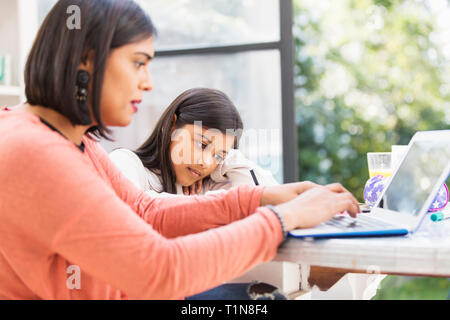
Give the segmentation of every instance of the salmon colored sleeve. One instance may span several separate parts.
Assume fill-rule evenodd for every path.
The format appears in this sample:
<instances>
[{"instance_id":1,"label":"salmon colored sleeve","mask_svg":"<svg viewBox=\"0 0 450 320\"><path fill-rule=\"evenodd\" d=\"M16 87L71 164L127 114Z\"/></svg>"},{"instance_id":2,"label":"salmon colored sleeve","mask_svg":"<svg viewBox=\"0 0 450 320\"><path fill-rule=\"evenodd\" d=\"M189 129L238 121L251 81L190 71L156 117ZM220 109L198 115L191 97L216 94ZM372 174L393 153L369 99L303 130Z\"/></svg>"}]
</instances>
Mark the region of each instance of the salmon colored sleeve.
<instances>
[{"instance_id":1,"label":"salmon colored sleeve","mask_svg":"<svg viewBox=\"0 0 450 320\"><path fill-rule=\"evenodd\" d=\"M111 180L114 189L121 199L127 203L138 215L164 236L171 238L183 235L192 234L228 224L232 222L246 217L255 212L260 205L262 193L265 187L253 187L244 185L219 194L204 196L194 196L167 198L152 197L134 186L121 172L110 159L107 154L98 144L91 141L85 142L95 154L90 157L98 159L106 174Z\"/></svg>"},{"instance_id":2,"label":"salmon colored sleeve","mask_svg":"<svg viewBox=\"0 0 450 320\"><path fill-rule=\"evenodd\" d=\"M17 192L16 200L20 202L19 211L8 217L26 238L49 247L50 251L63 257L72 264L79 266L82 272L99 281L109 284L135 299L177 299L201 292L237 277L257 264L272 259L282 239L281 228L278 218L266 208L258 208L254 214L226 226L191 235L170 239L164 237L133 211L131 207L119 197L109 182L103 178L96 164L92 165L87 157L67 143L48 143L38 140L31 142L24 140L13 143L21 143L22 147L9 154L3 165L12 167L8 176L15 178L8 181L7 187ZM251 201L252 194L237 189L229 193L228 198L210 198L214 205L202 204L202 199L193 199L190 205L164 206L165 214L188 218L190 211L197 211L198 219L207 226L202 217L215 211L228 210L237 212L225 214L222 223L238 214L239 204ZM136 202L135 206L142 206L141 212L150 222L159 220L153 212L163 205L150 199L146 208L138 198L144 196L131 194L130 199ZM172 220L165 222L163 217L160 228L165 229L165 224L176 224ZM193 215L191 221L182 221L183 225L197 224ZM216 213L219 221L222 214ZM226 201L232 202L229 206Z\"/></svg>"}]
</instances>

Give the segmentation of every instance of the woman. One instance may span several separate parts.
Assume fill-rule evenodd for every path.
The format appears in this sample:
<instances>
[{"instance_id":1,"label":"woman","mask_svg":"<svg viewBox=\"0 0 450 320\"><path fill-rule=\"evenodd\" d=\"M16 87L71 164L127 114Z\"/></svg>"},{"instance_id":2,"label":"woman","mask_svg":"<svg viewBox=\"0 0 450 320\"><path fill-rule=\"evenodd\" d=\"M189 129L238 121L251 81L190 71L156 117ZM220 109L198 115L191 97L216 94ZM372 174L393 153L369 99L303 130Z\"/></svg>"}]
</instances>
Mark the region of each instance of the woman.
<instances>
[{"instance_id":1,"label":"woman","mask_svg":"<svg viewBox=\"0 0 450 320\"><path fill-rule=\"evenodd\" d=\"M241 118L235 106L225 94L218 90L203 88L192 88L179 95L164 112L147 141L134 152L126 149L117 149L110 154L110 158L122 172L128 178L140 189L149 192L155 196L175 194L205 194L211 191L224 190L243 184L253 185L257 184L266 185L274 185L278 184L269 171L264 170L245 158L241 152L237 149L243 126Z\"/></svg>"},{"instance_id":2,"label":"woman","mask_svg":"<svg viewBox=\"0 0 450 320\"><path fill-rule=\"evenodd\" d=\"M318 186L311 183L298 183L269 187L240 187L216 195L170 199L152 197L139 190L119 172L96 141L95 136L108 137L110 126L125 126L129 124L144 91L150 91L153 85L147 67L154 55L153 42L154 29L150 19L135 2L123 0L59 0L42 24L29 55L25 70L26 110L0 113L0 217L0 299L177 299L207 290L239 275L259 263L273 259L286 231L318 224L345 210L354 216L360 211L356 199L340 185ZM77 5L81 13L81 29L70 30L66 27L67 7Z\"/></svg>"}]
</instances>

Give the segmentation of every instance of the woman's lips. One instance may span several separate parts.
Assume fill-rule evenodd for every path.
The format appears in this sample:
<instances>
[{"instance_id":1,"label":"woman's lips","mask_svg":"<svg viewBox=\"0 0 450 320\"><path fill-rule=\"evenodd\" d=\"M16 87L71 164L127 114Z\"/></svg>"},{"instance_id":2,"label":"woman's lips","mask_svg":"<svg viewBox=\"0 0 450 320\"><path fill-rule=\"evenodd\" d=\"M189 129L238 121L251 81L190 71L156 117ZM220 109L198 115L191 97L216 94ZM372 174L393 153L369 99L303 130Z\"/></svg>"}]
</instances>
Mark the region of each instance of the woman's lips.
<instances>
[{"instance_id":1,"label":"woman's lips","mask_svg":"<svg viewBox=\"0 0 450 320\"><path fill-rule=\"evenodd\" d=\"M142 102L140 101L132 101L131 104L135 113L137 113L139 109L138 110L138 105Z\"/></svg>"}]
</instances>

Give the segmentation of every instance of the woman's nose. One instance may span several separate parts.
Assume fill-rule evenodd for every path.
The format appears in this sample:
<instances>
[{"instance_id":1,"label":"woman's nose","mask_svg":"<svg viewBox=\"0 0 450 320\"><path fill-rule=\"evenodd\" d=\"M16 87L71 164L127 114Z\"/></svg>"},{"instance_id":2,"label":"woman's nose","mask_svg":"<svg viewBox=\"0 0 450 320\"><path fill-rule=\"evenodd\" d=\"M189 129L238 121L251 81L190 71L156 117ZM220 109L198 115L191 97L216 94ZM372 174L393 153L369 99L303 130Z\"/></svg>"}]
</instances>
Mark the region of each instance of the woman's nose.
<instances>
[{"instance_id":1,"label":"woman's nose","mask_svg":"<svg viewBox=\"0 0 450 320\"><path fill-rule=\"evenodd\" d=\"M148 69L146 69L146 73L145 78L141 81L139 89L143 91L150 91L152 90L154 85L153 80Z\"/></svg>"}]
</instances>

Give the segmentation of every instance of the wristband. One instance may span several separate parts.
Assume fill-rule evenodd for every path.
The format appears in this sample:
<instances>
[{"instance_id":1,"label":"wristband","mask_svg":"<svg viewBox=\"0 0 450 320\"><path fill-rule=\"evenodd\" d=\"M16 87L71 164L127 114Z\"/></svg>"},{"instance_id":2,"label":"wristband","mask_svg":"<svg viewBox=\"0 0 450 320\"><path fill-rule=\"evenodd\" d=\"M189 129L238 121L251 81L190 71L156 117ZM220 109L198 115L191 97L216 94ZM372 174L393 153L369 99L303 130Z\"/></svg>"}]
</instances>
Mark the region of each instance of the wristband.
<instances>
[{"instance_id":1,"label":"wristband","mask_svg":"<svg viewBox=\"0 0 450 320\"><path fill-rule=\"evenodd\" d=\"M266 205L266 208L270 209L278 218L280 222L282 230L283 240L283 241L287 239L287 232L285 226L284 221L280 213L271 205Z\"/></svg>"}]
</instances>

